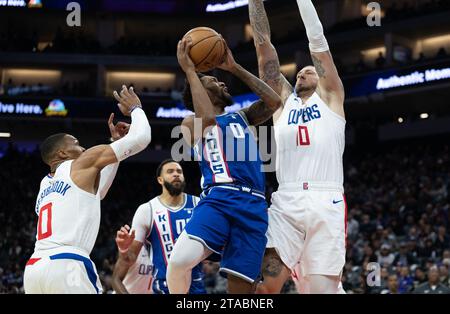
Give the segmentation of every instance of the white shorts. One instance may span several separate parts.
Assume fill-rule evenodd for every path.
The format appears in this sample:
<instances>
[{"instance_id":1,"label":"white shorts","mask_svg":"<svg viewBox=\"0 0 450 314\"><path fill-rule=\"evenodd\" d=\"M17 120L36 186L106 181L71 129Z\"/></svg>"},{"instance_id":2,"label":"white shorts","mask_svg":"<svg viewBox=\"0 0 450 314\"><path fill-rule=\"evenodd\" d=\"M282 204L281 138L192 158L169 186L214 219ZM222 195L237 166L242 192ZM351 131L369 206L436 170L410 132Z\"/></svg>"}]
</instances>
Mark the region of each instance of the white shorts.
<instances>
[{"instance_id":1,"label":"white shorts","mask_svg":"<svg viewBox=\"0 0 450 314\"><path fill-rule=\"evenodd\" d=\"M267 234L267 248L275 248L283 263L294 272L296 264L300 263L301 271L304 276L315 274L322 275L339 276L345 264L346 226L346 215L347 207L342 187L330 184L317 183L313 184L309 183L303 191L296 185L280 185L279 191L272 193L272 204L269 210L269 224Z\"/></svg>"},{"instance_id":2,"label":"white shorts","mask_svg":"<svg viewBox=\"0 0 450 314\"><path fill-rule=\"evenodd\" d=\"M89 258L84 255L78 254L72 252L70 253L42 254L36 253L30 258L25 269L24 276L24 288L26 294L97 294L102 293L102 287L94 264Z\"/></svg>"},{"instance_id":3,"label":"white shorts","mask_svg":"<svg viewBox=\"0 0 450 314\"><path fill-rule=\"evenodd\" d=\"M298 263L293 271L291 275L291 277L296 287L296 289L299 294L310 294L310 285L309 278L303 275L300 263ZM342 283L340 280L338 287L337 295L338 294L346 294L345 289L344 291Z\"/></svg>"}]
</instances>

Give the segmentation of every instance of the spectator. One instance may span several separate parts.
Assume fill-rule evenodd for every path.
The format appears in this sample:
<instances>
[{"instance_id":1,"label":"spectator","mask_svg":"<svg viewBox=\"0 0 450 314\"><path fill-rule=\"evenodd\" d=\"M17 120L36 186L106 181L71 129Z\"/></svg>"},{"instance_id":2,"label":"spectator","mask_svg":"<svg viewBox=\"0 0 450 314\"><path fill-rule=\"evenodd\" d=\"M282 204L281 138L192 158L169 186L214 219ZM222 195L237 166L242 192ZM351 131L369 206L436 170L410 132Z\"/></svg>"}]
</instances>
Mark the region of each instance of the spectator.
<instances>
[{"instance_id":1,"label":"spectator","mask_svg":"<svg viewBox=\"0 0 450 314\"><path fill-rule=\"evenodd\" d=\"M420 267L416 267L414 271L414 288L416 288L420 285L426 282L426 277L425 273Z\"/></svg>"},{"instance_id":2,"label":"spectator","mask_svg":"<svg viewBox=\"0 0 450 314\"><path fill-rule=\"evenodd\" d=\"M385 64L386 64L386 60L385 57L384 57L382 52L379 52L378 58L375 61L375 65L377 69L380 69L384 68Z\"/></svg>"},{"instance_id":3,"label":"spectator","mask_svg":"<svg viewBox=\"0 0 450 314\"><path fill-rule=\"evenodd\" d=\"M446 249L450 248L450 241L448 233L447 235L446 227L442 225L438 227L437 237L434 243L434 247L440 252L442 252Z\"/></svg>"},{"instance_id":4,"label":"spectator","mask_svg":"<svg viewBox=\"0 0 450 314\"><path fill-rule=\"evenodd\" d=\"M355 212L354 210L350 211L348 215L347 232L347 236L349 239L353 239L357 238L359 231L359 222L354 218Z\"/></svg>"},{"instance_id":5,"label":"spectator","mask_svg":"<svg viewBox=\"0 0 450 314\"><path fill-rule=\"evenodd\" d=\"M378 258L377 262L383 267L389 267L393 264L395 257L395 255L389 250L391 250L391 246L388 244L386 243L381 246L380 254L379 252L378 257Z\"/></svg>"},{"instance_id":6,"label":"spectator","mask_svg":"<svg viewBox=\"0 0 450 314\"><path fill-rule=\"evenodd\" d=\"M441 58L445 58L447 57L447 53L444 47L440 47L442 48L439 48L438 53L437 52L436 58L441 59Z\"/></svg>"},{"instance_id":7,"label":"spectator","mask_svg":"<svg viewBox=\"0 0 450 314\"><path fill-rule=\"evenodd\" d=\"M398 291L399 285L398 278L396 274L394 273L395 274L390 274L388 278L388 284L387 289L384 290L380 293L383 294L397 294L400 292Z\"/></svg>"},{"instance_id":8,"label":"spectator","mask_svg":"<svg viewBox=\"0 0 450 314\"><path fill-rule=\"evenodd\" d=\"M440 282L439 271L437 267L433 265L428 272L428 282L425 283L416 288L414 291L415 294L450 294L450 289L444 285Z\"/></svg>"},{"instance_id":9,"label":"spectator","mask_svg":"<svg viewBox=\"0 0 450 314\"><path fill-rule=\"evenodd\" d=\"M450 287L450 281L449 270L448 265L444 264L441 264L439 267L440 282L445 286L448 287Z\"/></svg>"},{"instance_id":10,"label":"spectator","mask_svg":"<svg viewBox=\"0 0 450 314\"><path fill-rule=\"evenodd\" d=\"M400 264L403 265L412 265L416 263L417 261L415 257L409 252L406 242L402 241L399 246L399 252L395 257L394 262L393 260L393 265L396 266Z\"/></svg>"},{"instance_id":11,"label":"spectator","mask_svg":"<svg viewBox=\"0 0 450 314\"><path fill-rule=\"evenodd\" d=\"M410 276L410 271L408 266L401 266L400 269L398 292L402 294L408 293L414 289L414 280L412 276Z\"/></svg>"}]
</instances>

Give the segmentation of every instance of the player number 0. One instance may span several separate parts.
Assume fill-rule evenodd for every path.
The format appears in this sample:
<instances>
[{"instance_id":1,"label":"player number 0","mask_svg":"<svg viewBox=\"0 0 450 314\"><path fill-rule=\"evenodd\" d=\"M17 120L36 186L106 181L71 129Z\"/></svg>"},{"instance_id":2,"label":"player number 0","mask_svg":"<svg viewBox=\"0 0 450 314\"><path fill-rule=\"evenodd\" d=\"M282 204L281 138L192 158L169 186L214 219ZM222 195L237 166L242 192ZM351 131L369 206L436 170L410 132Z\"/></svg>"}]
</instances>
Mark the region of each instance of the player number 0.
<instances>
[{"instance_id":1,"label":"player number 0","mask_svg":"<svg viewBox=\"0 0 450 314\"><path fill-rule=\"evenodd\" d=\"M298 133L296 141L297 142L297 146L306 146L310 145L310 140L308 130L309 129L305 126L299 126Z\"/></svg>"},{"instance_id":2,"label":"player number 0","mask_svg":"<svg viewBox=\"0 0 450 314\"><path fill-rule=\"evenodd\" d=\"M49 203L45 205L39 210L38 229L38 240L42 240L51 236L52 234L52 203Z\"/></svg>"}]
</instances>

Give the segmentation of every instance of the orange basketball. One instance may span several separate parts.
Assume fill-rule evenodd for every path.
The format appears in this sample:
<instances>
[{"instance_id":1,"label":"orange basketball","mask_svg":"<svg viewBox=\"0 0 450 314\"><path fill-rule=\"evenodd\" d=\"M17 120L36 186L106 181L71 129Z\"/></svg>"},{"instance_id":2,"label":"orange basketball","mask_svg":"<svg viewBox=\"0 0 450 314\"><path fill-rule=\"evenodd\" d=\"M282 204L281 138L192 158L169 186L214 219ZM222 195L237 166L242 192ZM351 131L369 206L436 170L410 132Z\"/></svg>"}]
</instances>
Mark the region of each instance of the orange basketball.
<instances>
[{"instance_id":1,"label":"orange basketball","mask_svg":"<svg viewBox=\"0 0 450 314\"><path fill-rule=\"evenodd\" d=\"M219 33L212 29L207 27L199 27L192 29L183 36L185 37L190 36L192 42L192 46L190 52L190 57L194 63L197 71L202 72L210 71L223 61L226 50L226 48L224 40Z\"/></svg>"}]
</instances>

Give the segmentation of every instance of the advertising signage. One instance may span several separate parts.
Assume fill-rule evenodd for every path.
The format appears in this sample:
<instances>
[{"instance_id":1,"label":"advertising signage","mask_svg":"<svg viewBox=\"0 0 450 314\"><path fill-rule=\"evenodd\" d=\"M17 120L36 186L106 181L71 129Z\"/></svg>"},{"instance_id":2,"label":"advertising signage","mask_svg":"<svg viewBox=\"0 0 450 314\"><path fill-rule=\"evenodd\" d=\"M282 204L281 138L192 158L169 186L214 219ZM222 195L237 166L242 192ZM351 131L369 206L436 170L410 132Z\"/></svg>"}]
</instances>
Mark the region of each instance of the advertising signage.
<instances>
[{"instance_id":1,"label":"advertising signage","mask_svg":"<svg viewBox=\"0 0 450 314\"><path fill-rule=\"evenodd\" d=\"M11 98L0 98L0 117L36 117L59 118L89 118L93 119L98 118L107 118L111 112L119 112L115 102L111 100L91 100L72 98L50 99L23 99L15 97ZM149 119L182 119L186 116L193 113L188 110L180 103L176 104L172 102L168 101L159 104L147 105L144 107ZM257 100L257 96L253 94L246 94L234 97L234 104L224 109L228 112L234 112L239 110L248 106Z\"/></svg>"},{"instance_id":2,"label":"advertising signage","mask_svg":"<svg viewBox=\"0 0 450 314\"><path fill-rule=\"evenodd\" d=\"M412 88L450 80L450 65L445 66L434 66L411 68L407 70L390 70L349 79L344 82L347 97L351 98L354 97L366 96L375 93L385 92L403 88Z\"/></svg>"}]
</instances>

